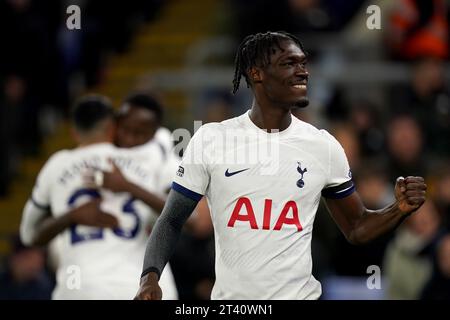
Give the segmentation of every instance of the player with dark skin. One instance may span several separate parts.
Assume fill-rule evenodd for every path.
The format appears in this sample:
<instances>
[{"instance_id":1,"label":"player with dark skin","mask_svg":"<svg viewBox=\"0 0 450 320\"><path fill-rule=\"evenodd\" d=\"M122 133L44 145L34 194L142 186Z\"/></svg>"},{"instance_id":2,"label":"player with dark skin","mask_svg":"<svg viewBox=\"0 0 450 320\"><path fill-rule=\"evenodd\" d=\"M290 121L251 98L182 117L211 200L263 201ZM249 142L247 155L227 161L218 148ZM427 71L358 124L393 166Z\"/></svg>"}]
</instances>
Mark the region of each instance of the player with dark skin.
<instances>
[{"instance_id":1,"label":"player with dark skin","mask_svg":"<svg viewBox=\"0 0 450 320\"><path fill-rule=\"evenodd\" d=\"M130 148L144 144L151 140L159 126L162 111L153 98L140 94L129 96L120 110L115 123L113 118L110 119L112 129L107 132L108 136L105 138L101 135L102 141L115 142L119 147ZM101 199L94 199L70 211L66 214L60 217L55 218L50 216L41 222L32 244L42 246L47 244L58 234L73 224L105 228L114 228L118 226L118 221L114 216L100 209ZM108 172L103 171L103 182L101 186L96 186L93 180L95 176L87 175L85 179L86 186L95 188L102 187L110 190L114 192L128 192L134 197L141 200L149 206L159 213L163 208L165 199L148 191L126 179L118 167L110 160L112 171ZM76 131L73 134L76 141L80 140ZM144 107L143 105L151 105L155 107Z\"/></svg>"},{"instance_id":2,"label":"player with dark skin","mask_svg":"<svg viewBox=\"0 0 450 320\"><path fill-rule=\"evenodd\" d=\"M250 113L250 118L256 126L262 129L275 129L282 131L289 127L291 120L291 109L308 106L307 87L309 74L306 66L307 58L300 42L290 34L281 33L273 33L259 34L247 37L240 46L236 60L236 70L234 84L234 93L238 89L241 76L245 77L254 94L254 98ZM364 244L395 228L409 215L416 211L425 201L427 187L422 177L410 176L404 178L398 178L395 185L395 202L387 207L379 210L370 210L365 207L356 191L343 199L326 199L326 203L331 215L349 242L356 245ZM136 299L150 300L155 299L161 299L161 290L158 284L159 270L153 265L146 263L144 269ZM167 201L160 218L173 214L171 200L181 196L175 190L171 190ZM272 43L270 53L265 56L259 52L270 37L276 37L280 39L278 47ZM251 41L260 43L252 53L248 47ZM155 239L150 237L149 245ZM155 260L152 254L150 262ZM153 231L157 231L158 224Z\"/></svg>"},{"instance_id":3,"label":"player with dark skin","mask_svg":"<svg viewBox=\"0 0 450 320\"><path fill-rule=\"evenodd\" d=\"M128 97L118 111L116 119L117 125L115 140L115 145L122 148L130 148L142 146L155 138L155 134L158 130L162 121L162 108L154 98L145 94L135 94ZM113 161L110 161L112 170L107 172L102 172L103 177L101 186L95 184L94 176L86 176L86 185L95 188L100 187L115 192L127 192L137 199L141 200L159 214L162 210L165 202L165 198L148 191L126 179L120 170ZM212 233L212 227L209 215L209 211L206 205L206 200L201 201L196 209L197 215L188 220L186 227L195 234L203 235ZM92 201L74 210L70 213L77 216L79 221L82 217L92 220L92 217L99 217L103 212L99 209L100 200Z\"/></svg>"},{"instance_id":4,"label":"player with dark skin","mask_svg":"<svg viewBox=\"0 0 450 320\"><path fill-rule=\"evenodd\" d=\"M153 139L161 123L162 113L162 108L156 100L149 96L144 94L135 94L126 99L119 111L117 117L117 130L115 140L115 144L121 148L131 148L143 145ZM123 175L118 167L111 161L112 171L108 172L103 172L103 182L101 186L114 192L128 192L134 197L141 200L159 213L160 213L164 205L164 199L150 192L127 180Z\"/></svg>"},{"instance_id":5,"label":"player with dark skin","mask_svg":"<svg viewBox=\"0 0 450 320\"><path fill-rule=\"evenodd\" d=\"M126 102L120 109L117 117L118 125L115 144L123 148L130 148L142 145L146 143L152 139L160 125L160 122L158 112L143 107L137 104L137 102L129 103Z\"/></svg>"}]
</instances>

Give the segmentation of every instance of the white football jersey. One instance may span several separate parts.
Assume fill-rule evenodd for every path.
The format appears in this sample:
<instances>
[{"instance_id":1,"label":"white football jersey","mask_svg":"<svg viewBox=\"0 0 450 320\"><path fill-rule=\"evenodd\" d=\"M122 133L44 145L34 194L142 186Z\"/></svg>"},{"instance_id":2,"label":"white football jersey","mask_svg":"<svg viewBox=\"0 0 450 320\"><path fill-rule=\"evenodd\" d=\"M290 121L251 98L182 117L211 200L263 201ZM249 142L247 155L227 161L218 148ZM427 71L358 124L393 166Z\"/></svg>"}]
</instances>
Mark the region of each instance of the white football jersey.
<instances>
[{"instance_id":1,"label":"white football jersey","mask_svg":"<svg viewBox=\"0 0 450 320\"><path fill-rule=\"evenodd\" d=\"M137 293L150 222L156 214L147 206L127 193L114 193L104 190L89 189L84 186L82 176L86 170L93 167L105 170L111 170L108 159L112 158L127 179L154 193L163 194L173 176L162 176L166 171L165 166L169 163L165 160L158 145L147 144L145 148L119 149L108 143L102 143L70 150L56 152L46 163L39 174L32 195L32 200L35 205L42 208L49 208L54 216L63 215L71 209L97 197L102 197L101 209L116 216L120 225L115 230L75 225L58 235L53 244L53 248L58 256L57 284L53 294L53 299L132 299ZM176 287L169 267L164 275L163 286L167 286L164 299L177 299Z\"/></svg>"},{"instance_id":2,"label":"white football jersey","mask_svg":"<svg viewBox=\"0 0 450 320\"><path fill-rule=\"evenodd\" d=\"M154 140L162 146L167 153L172 151L174 146L174 142L173 138L172 133L168 128L163 127L159 127L156 132L153 139Z\"/></svg>"},{"instance_id":3,"label":"white football jersey","mask_svg":"<svg viewBox=\"0 0 450 320\"><path fill-rule=\"evenodd\" d=\"M205 124L195 133L187 148L175 178L172 188L196 200L206 195L215 231L216 267L216 280L212 293L211 299L318 299L321 294L321 285L312 275L311 241L314 220L321 196L340 198L347 196L354 191L349 165L343 148L326 130L320 130L292 116L292 122L288 128L278 133L269 133L257 127L251 120L248 112L241 116L218 123Z\"/></svg>"}]
</instances>

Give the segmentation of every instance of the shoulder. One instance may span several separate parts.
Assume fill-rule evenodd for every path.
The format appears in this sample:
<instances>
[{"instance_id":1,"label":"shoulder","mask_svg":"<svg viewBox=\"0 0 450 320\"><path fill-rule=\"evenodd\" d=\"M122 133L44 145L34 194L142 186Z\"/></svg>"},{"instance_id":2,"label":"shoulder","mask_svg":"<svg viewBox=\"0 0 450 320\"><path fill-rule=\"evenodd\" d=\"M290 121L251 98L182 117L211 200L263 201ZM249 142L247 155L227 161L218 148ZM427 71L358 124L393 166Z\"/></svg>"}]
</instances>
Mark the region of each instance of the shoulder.
<instances>
[{"instance_id":1,"label":"shoulder","mask_svg":"<svg viewBox=\"0 0 450 320\"><path fill-rule=\"evenodd\" d=\"M158 128L155 134L156 137L159 138L167 139L168 138L172 138L172 132L167 128L162 126Z\"/></svg>"},{"instance_id":2,"label":"shoulder","mask_svg":"<svg viewBox=\"0 0 450 320\"><path fill-rule=\"evenodd\" d=\"M339 148L337 149L342 149L342 147L339 141L331 134L326 130L324 129L320 129L322 130L319 130L323 140L326 141L329 147L329 148L334 149Z\"/></svg>"},{"instance_id":3,"label":"shoulder","mask_svg":"<svg viewBox=\"0 0 450 320\"><path fill-rule=\"evenodd\" d=\"M311 140L315 140L316 142L328 144L331 142L335 142L336 140L328 131L324 129L320 129L313 125L309 123L303 121L293 116L293 121L295 121L294 125L295 125L296 134L306 137Z\"/></svg>"},{"instance_id":4,"label":"shoulder","mask_svg":"<svg viewBox=\"0 0 450 320\"><path fill-rule=\"evenodd\" d=\"M214 123L210 123L204 124L194 132L193 138L197 139L201 139L205 137L208 137L213 136L219 132L223 129L221 123L213 122Z\"/></svg>"},{"instance_id":5,"label":"shoulder","mask_svg":"<svg viewBox=\"0 0 450 320\"><path fill-rule=\"evenodd\" d=\"M61 150L54 153L49 157L44 166L45 167L50 167L57 166L60 164L64 163L70 156L72 152L72 150L64 149L65 150Z\"/></svg>"},{"instance_id":6,"label":"shoulder","mask_svg":"<svg viewBox=\"0 0 450 320\"><path fill-rule=\"evenodd\" d=\"M151 140L151 141L139 146L137 146L130 148L117 148L116 153L119 157L127 158L135 162L143 162L150 161L154 164L159 163L164 159L166 151L159 143L159 142L155 140Z\"/></svg>"},{"instance_id":7,"label":"shoulder","mask_svg":"<svg viewBox=\"0 0 450 320\"><path fill-rule=\"evenodd\" d=\"M167 128L163 127L159 127L155 134L154 139L154 140L158 141L159 144L164 147L166 151L170 151L173 146L173 141L172 132Z\"/></svg>"},{"instance_id":8,"label":"shoulder","mask_svg":"<svg viewBox=\"0 0 450 320\"><path fill-rule=\"evenodd\" d=\"M64 165L70 158L71 151L69 150L61 150L52 154L45 163L42 167L39 173L39 179L41 182L44 181L48 182L52 179L48 179L56 173L60 171L60 168L64 166Z\"/></svg>"},{"instance_id":9,"label":"shoulder","mask_svg":"<svg viewBox=\"0 0 450 320\"><path fill-rule=\"evenodd\" d=\"M236 129L243 128L242 118L243 116L242 114L241 116L235 117L225 120L221 122L215 122L207 123L201 126L197 132L200 134L207 135L221 133L225 132L227 130L231 130Z\"/></svg>"}]
</instances>

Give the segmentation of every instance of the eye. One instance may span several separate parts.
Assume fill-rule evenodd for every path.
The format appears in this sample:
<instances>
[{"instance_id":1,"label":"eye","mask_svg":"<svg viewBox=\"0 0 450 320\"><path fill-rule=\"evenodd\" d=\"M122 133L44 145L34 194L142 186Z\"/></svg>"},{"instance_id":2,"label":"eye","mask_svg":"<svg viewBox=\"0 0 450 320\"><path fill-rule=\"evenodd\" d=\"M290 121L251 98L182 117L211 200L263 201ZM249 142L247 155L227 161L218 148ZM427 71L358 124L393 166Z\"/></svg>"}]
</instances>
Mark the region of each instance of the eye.
<instances>
[{"instance_id":1,"label":"eye","mask_svg":"<svg viewBox=\"0 0 450 320\"><path fill-rule=\"evenodd\" d=\"M281 64L281 66L286 67L292 67L297 66L297 65L302 67L305 68L307 63L307 61L300 61L302 62L294 61L287 61L289 62L285 62Z\"/></svg>"}]
</instances>

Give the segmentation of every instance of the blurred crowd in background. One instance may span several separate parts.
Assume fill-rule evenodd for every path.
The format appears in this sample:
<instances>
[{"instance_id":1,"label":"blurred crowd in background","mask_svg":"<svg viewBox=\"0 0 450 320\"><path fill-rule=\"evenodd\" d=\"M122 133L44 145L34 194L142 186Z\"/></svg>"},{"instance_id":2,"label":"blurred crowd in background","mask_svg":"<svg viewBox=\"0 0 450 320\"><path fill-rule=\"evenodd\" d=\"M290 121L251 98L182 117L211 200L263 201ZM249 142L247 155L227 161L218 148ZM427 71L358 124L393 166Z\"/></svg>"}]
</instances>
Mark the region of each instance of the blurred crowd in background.
<instances>
[{"instance_id":1,"label":"blurred crowd in background","mask_svg":"<svg viewBox=\"0 0 450 320\"><path fill-rule=\"evenodd\" d=\"M427 203L396 230L367 246L351 246L345 239L321 204L317 214L313 244L314 275L323 283L323 298L450 299L450 132L449 51L449 2L444 0L348 1L328 0L228 0L220 32L234 40L233 53L242 38L249 33L284 30L298 35L309 54L310 74L310 106L303 110L295 110L296 116L332 133L345 149L359 193L368 208L380 208L392 203L395 179L399 176L418 175L425 177L429 189ZM10 184L17 176L21 159L38 155L55 122L67 116L68 108L81 88L89 89L107 80L107 70L104 61L108 55L126 52L133 37L142 25L153 23L166 5L175 0L143 0L125 4L118 1L101 1L63 1L5 0L0 3L0 38L3 43L0 58L0 197L8 197ZM13 244L0 269L0 298L48 299L54 282L53 276L45 261L45 250L23 247L12 234ZM212 234L185 230L171 263L181 299L208 299L214 280L214 246ZM204 122L219 121L235 116L249 108L248 99L230 95L232 74L229 75L229 88L205 88L193 110L196 119ZM65 7L77 3L82 7L84 27L81 32L70 32L65 25ZM366 29L366 7L371 4L379 4L382 9L382 27L379 31ZM365 281L369 275L366 268L372 265L380 266L383 281L382 290L366 290ZM373 72L358 74L351 65L382 66L366 69ZM223 64L233 67L233 57L231 53ZM192 124L169 122L174 126L192 128ZM360 78L351 80L353 74Z\"/></svg>"}]
</instances>

